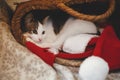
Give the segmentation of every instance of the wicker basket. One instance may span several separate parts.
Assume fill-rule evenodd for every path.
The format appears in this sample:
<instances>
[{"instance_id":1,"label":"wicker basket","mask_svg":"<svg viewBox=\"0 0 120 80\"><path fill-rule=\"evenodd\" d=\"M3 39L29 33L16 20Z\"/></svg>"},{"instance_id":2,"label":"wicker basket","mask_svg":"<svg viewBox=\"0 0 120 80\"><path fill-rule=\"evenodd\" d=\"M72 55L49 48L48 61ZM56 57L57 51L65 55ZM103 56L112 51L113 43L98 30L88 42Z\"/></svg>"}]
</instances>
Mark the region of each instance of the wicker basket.
<instances>
[{"instance_id":1,"label":"wicker basket","mask_svg":"<svg viewBox=\"0 0 120 80\"><path fill-rule=\"evenodd\" d=\"M24 45L24 39L22 35L22 32L20 22L22 17L27 13L33 10L47 10L60 9L69 14L77 18L78 18L91 21L95 21L109 17L112 13L114 9L115 5L115 0L109 0L109 9L104 13L100 15L89 15L83 14L79 12L74 10L75 9L70 8L69 5L77 4L88 3L95 1L99 1L97 0L53 0L55 1L51 0L32 0L30 1L19 3L13 16L11 24L12 27L11 28L13 34L16 40L23 45ZM81 63L81 61L71 60L67 60L59 58L56 58L55 62L66 65L73 66L79 66Z\"/></svg>"}]
</instances>

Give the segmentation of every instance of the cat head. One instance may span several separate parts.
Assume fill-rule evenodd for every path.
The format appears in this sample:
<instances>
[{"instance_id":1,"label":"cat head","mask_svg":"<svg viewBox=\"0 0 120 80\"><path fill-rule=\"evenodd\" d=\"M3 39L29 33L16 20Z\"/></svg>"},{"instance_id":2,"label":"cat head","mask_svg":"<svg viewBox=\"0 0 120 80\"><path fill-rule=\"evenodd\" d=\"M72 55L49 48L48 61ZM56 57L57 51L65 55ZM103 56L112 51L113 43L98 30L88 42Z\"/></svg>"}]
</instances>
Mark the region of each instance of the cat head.
<instances>
[{"instance_id":1,"label":"cat head","mask_svg":"<svg viewBox=\"0 0 120 80\"><path fill-rule=\"evenodd\" d=\"M36 42L40 43L41 42L43 41L46 35L46 32L44 26L39 22L38 21L38 26L39 27L35 28L28 33L30 33L29 37Z\"/></svg>"},{"instance_id":2,"label":"cat head","mask_svg":"<svg viewBox=\"0 0 120 80\"><path fill-rule=\"evenodd\" d=\"M23 27L24 32L28 32L29 33L29 36L32 40L34 40L35 42L42 42L46 35L46 31L45 31L46 28L45 28L44 23L48 20L48 17L44 18L43 22L42 23L33 14L32 12L27 14L27 15L25 15L25 18L23 19L24 25L25 27ZM43 23L43 24L42 24Z\"/></svg>"}]
</instances>

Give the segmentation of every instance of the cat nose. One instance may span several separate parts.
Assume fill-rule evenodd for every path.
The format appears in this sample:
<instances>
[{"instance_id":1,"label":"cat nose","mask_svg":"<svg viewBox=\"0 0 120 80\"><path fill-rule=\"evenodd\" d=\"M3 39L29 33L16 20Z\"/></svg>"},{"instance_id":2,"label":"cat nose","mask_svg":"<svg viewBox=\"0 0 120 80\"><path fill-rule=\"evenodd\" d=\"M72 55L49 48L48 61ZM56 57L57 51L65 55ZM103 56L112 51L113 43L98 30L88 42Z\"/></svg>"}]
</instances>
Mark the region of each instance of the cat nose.
<instances>
[{"instance_id":1,"label":"cat nose","mask_svg":"<svg viewBox=\"0 0 120 80\"><path fill-rule=\"evenodd\" d=\"M41 42L41 39L39 39L39 42Z\"/></svg>"}]
</instances>

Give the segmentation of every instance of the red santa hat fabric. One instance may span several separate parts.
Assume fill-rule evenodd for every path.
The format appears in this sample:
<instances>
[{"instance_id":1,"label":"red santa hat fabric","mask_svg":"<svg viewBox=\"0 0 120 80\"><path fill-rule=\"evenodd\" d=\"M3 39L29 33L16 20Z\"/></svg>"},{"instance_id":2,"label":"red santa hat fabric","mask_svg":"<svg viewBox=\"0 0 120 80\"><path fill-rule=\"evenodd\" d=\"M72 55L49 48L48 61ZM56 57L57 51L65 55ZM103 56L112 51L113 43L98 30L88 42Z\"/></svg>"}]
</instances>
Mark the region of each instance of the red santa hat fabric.
<instances>
[{"instance_id":1,"label":"red santa hat fabric","mask_svg":"<svg viewBox=\"0 0 120 80\"><path fill-rule=\"evenodd\" d=\"M107 26L106 27L98 40L96 44L95 51L94 49L93 55L98 56L102 58L106 61L107 61L110 68L110 70L119 69L120 69L120 41L116 35L113 28L111 28L113 27L109 25Z\"/></svg>"}]
</instances>

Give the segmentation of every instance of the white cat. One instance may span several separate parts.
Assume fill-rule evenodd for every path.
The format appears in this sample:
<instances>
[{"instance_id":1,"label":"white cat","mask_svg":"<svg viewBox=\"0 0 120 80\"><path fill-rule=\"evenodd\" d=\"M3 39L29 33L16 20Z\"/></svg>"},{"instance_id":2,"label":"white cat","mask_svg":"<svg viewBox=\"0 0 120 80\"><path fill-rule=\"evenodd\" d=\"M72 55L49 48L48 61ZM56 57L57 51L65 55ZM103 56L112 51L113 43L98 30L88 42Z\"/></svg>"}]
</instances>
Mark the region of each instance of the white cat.
<instances>
[{"instance_id":1,"label":"white cat","mask_svg":"<svg viewBox=\"0 0 120 80\"><path fill-rule=\"evenodd\" d=\"M85 34L90 33L95 34L97 33L97 29L94 23L93 23L89 21L82 20L73 18L72 17L68 18L68 19L63 26L63 27L58 34L55 34L54 29L52 24L52 20L48 17L44 20L44 24L42 25L39 21L38 23L38 27L35 31L34 29L30 35L29 33L29 37L34 41L31 42L36 42L38 46L46 48L47 47L50 49L48 50L54 53L54 54L58 54L65 40L70 37L80 34L84 34L85 32Z\"/></svg>"}]
</instances>

